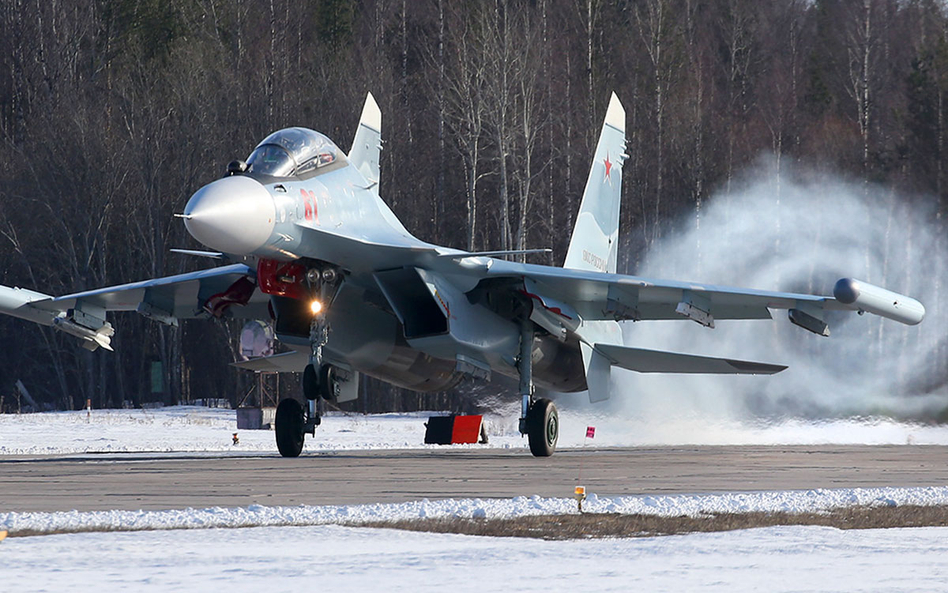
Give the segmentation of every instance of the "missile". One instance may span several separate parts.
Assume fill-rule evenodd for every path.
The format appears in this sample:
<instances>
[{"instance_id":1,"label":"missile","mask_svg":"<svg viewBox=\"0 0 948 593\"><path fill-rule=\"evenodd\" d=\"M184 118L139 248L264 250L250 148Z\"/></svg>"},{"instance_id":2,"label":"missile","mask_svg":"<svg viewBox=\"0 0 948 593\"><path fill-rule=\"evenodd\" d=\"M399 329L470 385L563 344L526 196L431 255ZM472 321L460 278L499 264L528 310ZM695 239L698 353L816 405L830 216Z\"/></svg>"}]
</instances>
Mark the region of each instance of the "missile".
<instances>
[{"instance_id":1,"label":"missile","mask_svg":"<svg viewBox=\"0 0 948 593\"><path fill-rule=\"evenodd\" d=\"M80 325L71 319L64 317L58 317L53 320L53 327L63 332L79 338L87 342L82 346L92 351L100 346L111 351L113 350L110 343L114 330L110 323L106 322L99 328L95 330Z\"/></svg>"},{"instance_id":2,"label":"missile","mask_svg":"<svg viewBox=\"0 0 948 593\"><path fill-rule=\"evenodd\" d=\"M915 325L921 322L925 315L925 307L917 300L856 279L848 278L841 278L834 287L834 296L837 301L854 309L868 312L909 325Z\"/></svg>"},{"instance_id":3,"label":"missile","mask_svg":"<svg viewBox=\"0 0 948 593\"><path fill-rule=\"evenodd\" d=\"M111 324L95 317L96 328L78 324L74 316L80 315L82 319L91 319L89 315L84 315L82 311L76 310L71 310L67 313L55 310L48 310L36 307L30 304L39 301L43 301L53 298L49 295L19 288L12 288L0 285L0 312L46 326L51 326L55 329L84 340L83 347L93 351L100 346L108 350L113 350L110 344L114 329Z\"/></svg>"}]
</instances>

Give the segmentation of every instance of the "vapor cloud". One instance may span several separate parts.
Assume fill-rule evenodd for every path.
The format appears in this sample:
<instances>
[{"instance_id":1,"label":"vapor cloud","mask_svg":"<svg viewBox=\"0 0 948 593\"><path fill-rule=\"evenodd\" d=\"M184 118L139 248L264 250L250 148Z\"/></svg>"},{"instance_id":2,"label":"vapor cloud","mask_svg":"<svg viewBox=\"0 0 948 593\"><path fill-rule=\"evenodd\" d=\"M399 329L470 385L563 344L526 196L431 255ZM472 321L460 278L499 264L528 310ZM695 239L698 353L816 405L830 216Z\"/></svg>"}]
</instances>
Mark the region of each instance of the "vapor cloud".
<instances>
[{"instance_id":1,"label":"vapor cloud","mask_svg":"<svg viewBox=\"0 0 948 593\"><path fill-rule=\"evenodd\" d=\"M915 421L934 420L948 408L948 390L945 385L945 308L940 304L946 283L946 238L939 236L935 215L920 200L888 190L801 171L777 173L763 165L750 173L727 193L715 194L697 220L693 212L646 253L635 275L773 290L810 292L830 295L837 279L850 276L916 297L927 307L927 316L920 326L909 327L871 315L835 313L828 316L832 335L826 339L791 325L784 311L774 312L774 321L719 321L713 331L688 321L628 322L623 329L627 345L785 364L791 368L773 377L650 375L614 370L615 391L609 410L645 421L678 422L693 418L714 421L784 422L789 418L808 419L883 417Z\"/></svg>"}]
</instances>

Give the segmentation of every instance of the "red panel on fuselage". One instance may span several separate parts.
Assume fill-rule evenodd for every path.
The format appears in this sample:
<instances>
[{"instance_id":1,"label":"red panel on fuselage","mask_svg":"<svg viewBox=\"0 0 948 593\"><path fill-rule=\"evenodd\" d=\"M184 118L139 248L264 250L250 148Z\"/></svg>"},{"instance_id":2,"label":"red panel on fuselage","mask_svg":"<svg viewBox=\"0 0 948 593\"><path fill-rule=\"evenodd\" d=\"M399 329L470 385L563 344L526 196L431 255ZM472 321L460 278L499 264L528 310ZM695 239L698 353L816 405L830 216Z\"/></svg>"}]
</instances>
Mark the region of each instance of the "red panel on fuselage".
<instances>
[{"instance_id":1,"label":"red panel on fuselage","mask_svg":"<svg viewBox=\"0 0 948 593\"><path fill-rule=\"evenodd\" d=\"M268 259L260 259L258 263L257 274L258 285L263 293L303 300L308 296L304 281L306 269L303 265L292 262L284 262Z\"/></svg>"}]
</instances>

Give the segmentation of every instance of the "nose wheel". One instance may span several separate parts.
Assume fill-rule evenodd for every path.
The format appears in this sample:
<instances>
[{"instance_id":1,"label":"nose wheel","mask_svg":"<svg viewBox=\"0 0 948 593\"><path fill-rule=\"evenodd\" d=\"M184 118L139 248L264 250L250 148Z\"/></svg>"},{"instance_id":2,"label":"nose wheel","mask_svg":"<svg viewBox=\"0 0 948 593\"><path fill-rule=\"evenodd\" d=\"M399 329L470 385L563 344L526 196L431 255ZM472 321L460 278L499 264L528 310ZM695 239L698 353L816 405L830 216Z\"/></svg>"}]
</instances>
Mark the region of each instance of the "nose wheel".
<instances>
[{"instance_id":1,"label":"nose wheel","mask_svg":"<svg viewBox=\"0 0 948 593\"><path fill-rule=\"evenodd\" d=\"M298 457L302 450L304 442L304 432L306 424L306 415L303 405L297 400L290 398L281 400L276 410L275 423L276 443L282 457Z\"/></svg>"},{"instance_id":2,"label":"nose wheel","mask_svg":"<svg viewBox=\"0 0 948 593\"><path fill-rule=\"evenodd\" d=\"M321 424L321 416L319 410L319 398L325 391L326 372L317 372L312 364L307 366L303 374L302 386L306 402L305 406L297 400L292 398L287 398L281 401L276 411L275 424L276 439L279 452L284 457L298 457L302 450L306 433L315 435L315 428Z\"/></svg>"}]
</instances>

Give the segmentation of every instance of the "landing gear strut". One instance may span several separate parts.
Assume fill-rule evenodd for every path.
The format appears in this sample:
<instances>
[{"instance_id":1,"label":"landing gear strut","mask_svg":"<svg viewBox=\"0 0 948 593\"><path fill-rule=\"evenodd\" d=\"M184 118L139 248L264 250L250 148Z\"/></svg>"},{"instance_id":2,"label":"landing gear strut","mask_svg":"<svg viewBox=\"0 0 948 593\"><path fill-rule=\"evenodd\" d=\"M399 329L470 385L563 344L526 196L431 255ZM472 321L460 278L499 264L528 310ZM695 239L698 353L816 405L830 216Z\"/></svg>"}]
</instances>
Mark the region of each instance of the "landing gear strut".
<instances>
[{"instance_id":1,"label":"landing gear strut","mask_svg":"<svg viewBox=\"0 0 948 593\"><path fill-rule=\"evenodd\" d=\"M321 424L321 416L319 408L319 399L322 389L322 383L323 373L318 373L313 364L308 364L304 370L302 384L304 396L307 402L307 411L304 432L309 433L315 436L315 428Z\"/></svg>"},{"instance_id":2,"label":"landing gear strut","mask_svg":"<svg viewBox=\"0 0 948 593\"><path fill-rule=\"evenodd\" d=\"M534 332L533 322L529 318L525 318L521 325L520 354L518 366L520 376L519 391L522 399L521 416L518 424L520 432L528 436L531 453L538 457L548 457L554 453L558 437L559 424L557 409L551 400L543 398L534 401L534 386L532 380L532 355Z\"/></svg>"}]
</instances>

